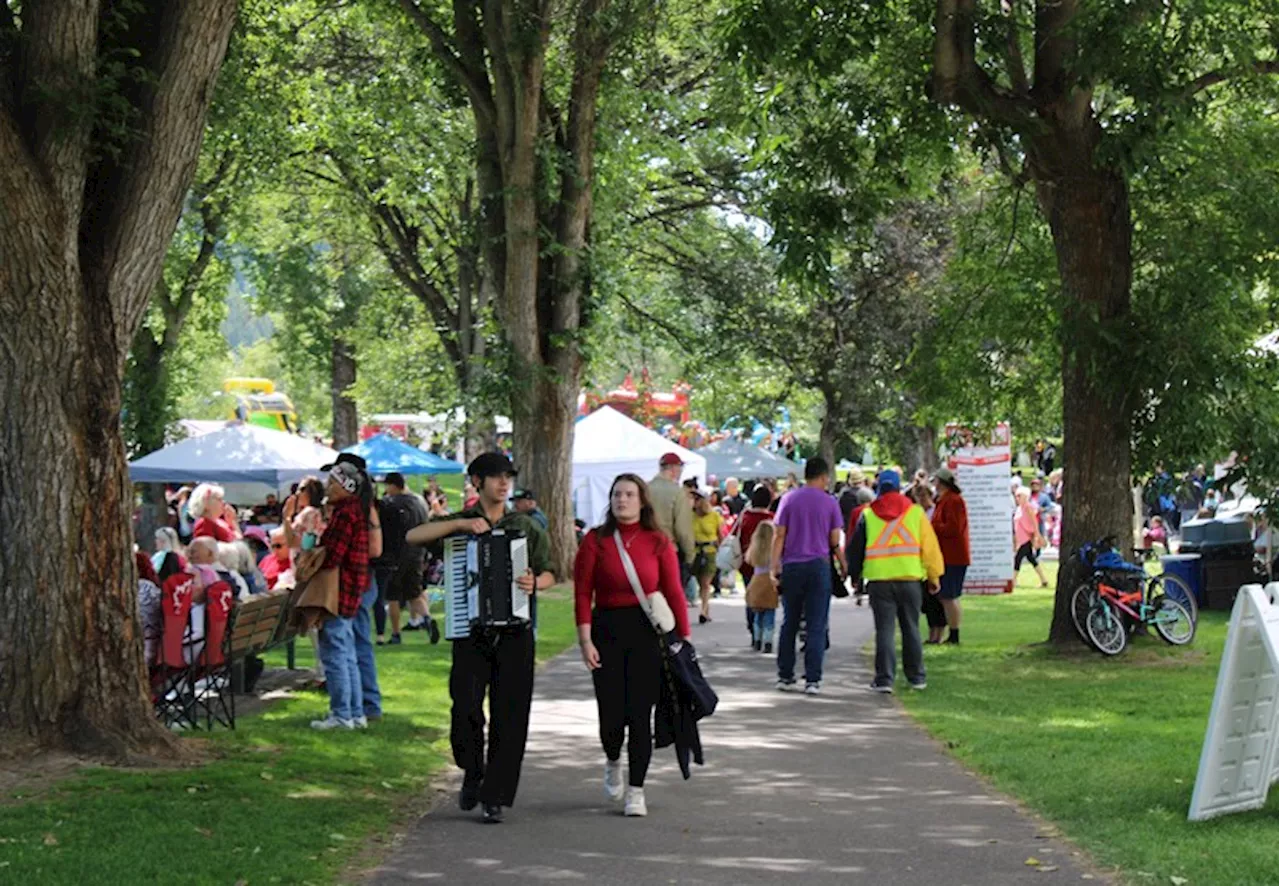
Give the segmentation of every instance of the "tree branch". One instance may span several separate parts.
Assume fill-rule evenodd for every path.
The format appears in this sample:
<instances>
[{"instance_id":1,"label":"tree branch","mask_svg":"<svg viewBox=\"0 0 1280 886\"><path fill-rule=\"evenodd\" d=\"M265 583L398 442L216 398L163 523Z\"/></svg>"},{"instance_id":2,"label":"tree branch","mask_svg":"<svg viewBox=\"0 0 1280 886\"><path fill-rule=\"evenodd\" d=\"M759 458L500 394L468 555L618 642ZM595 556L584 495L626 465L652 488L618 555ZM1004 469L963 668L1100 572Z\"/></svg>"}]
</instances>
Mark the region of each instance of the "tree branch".
<instances>
[{"instance_id":1,"label":"tree branch","mask_svg":"<svg viewBox=\"0 0 1280 886\"><path fill-rule=\"evenodd\" d=\"M1019 0L1003 0L1002 10L1007 20L1005 55L1006 66L1012 88L1016 95L1027 96L1030 90L1027 74L1021 48L1018 18Z\"/></svg>"},{"instance_id":2,"label":"tree branch","mask_svg":"<svg viewBox=\"0 0 1280 886\"><path fill-rule=\"evenodd\" d=\"M1201 75L1188 83L1177 91L1181 99L1185 100L1193 97L1200 92L1213 86L1242 75L1275 75L1280 69L1276 60L1256 60L1249 66L1243 69L1234 71L1220 70L1211 71Z\"/></svg>"},{"instance_id":3,"label":"tree branch","mask_svg":"<svg viewBox=\"0 0 1280 886\"><path fill-rule=\"evenodd\" d=\"M976 61L976 25L973 0L937 0L935 20L933 67L929 90L936 101L957 106L974 116L1022 130L1032 124L1034 108L1029 99L1011 94L998 86Z\"/></svg>"},{"instance_id":4,"label":"tree branch","mask_svg":"<svg viewBox=\"0 0 1280 886\"><path fill-rule=\"evenodd\" d=\"M400 5L419 29L428 39L435 55L445 69L469 95L477 114L493 118L493 101L488 82L483 76L483 67L478 73L473 65L465 62L447 33L415 0L399 0ZM455 9L468 5L456 1Z\"/></svg>"}]
</instances>

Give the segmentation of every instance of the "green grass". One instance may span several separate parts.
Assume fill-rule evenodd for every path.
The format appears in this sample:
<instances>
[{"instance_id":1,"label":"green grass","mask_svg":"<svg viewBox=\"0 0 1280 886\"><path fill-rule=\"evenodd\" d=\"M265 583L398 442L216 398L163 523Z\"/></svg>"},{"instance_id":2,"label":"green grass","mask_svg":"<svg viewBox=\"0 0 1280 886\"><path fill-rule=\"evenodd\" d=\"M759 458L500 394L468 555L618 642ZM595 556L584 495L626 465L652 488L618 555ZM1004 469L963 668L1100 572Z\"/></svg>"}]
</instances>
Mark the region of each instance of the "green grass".
<instances>
[{"instance_id":1,"label":"green grass","mask_svg":"<svg viewBox=\"0 0 1280 886\"><path fill-rule=\"evenodd\" d=\"M51 785L0 798L0 882L34 884L90 883L95 884L176 883L206 884L331 883L344 868L377 860L376 848L410 813L432 775L451 762L448 749L448 697L449 643L429 646L424 632L406 633L404 646L377 649L385 718L365 732L319 733L308 728L309 721L326 713L327 697L314 692L274 703L262 715L241 719L236 730L187 739L209 762L188 769L144 771L94 768ZM545 593L540 601L538 657L541 662L572 644L575 638L571 594L564 588ZM299 666L310 666L309 644L299 643ZM269 664L283 666L283 651Z\"/></svg>"},{"instance_id":2,"label":"green grass","mask_svg":"<svg viewBox=\"0 0 1280 886\"><path fill-rule=\"evenodd\" d=\"M964 598L963 646L931 647L927 655L929 690L902 698L909 712L968 765L1054 823L1104 866L1118 868L1125 883L1275 884L1280 876L1277 864L1277 794L1273 788L1263 809L1194 824L1186 819L1225 638L1229 613L1203 611L1193 646L1176 650L1155 638L1138 638L1121 656L1110 660L1089 651L1060 655L1043 646L1052 610L1052 592L1020 586L1013 595Z\"/></svg>"}]
</instances>

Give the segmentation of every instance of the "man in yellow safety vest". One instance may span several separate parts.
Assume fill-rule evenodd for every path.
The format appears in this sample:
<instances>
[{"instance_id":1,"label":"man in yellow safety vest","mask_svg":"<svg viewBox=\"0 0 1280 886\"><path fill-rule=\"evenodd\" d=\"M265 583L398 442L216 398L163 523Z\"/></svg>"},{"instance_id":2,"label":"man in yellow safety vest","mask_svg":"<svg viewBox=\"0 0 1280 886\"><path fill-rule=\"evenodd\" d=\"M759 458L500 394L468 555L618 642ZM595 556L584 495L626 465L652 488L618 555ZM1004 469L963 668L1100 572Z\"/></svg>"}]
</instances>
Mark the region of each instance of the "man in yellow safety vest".
<instances>
[{"instance_id":1,"label":"man in yellow safety vest","mask_svg":"<svg viewBox=\"0 0 1280 886\"><path fill-rule=\"evenodd\" d=\"M846 546L849 576L856 583L865 582L873 613L876 631L875 680L869 687L871 691L892 694L896 670L894 643L895 621L900 625L904 671L911 688L923 690L927 684L918 625L923 592L937 594L944 569L944 562L935 533L922 508L900 493L901 478L895 470L883 470L877 478L878 498L864 509Z\"/></svg>"}]
</instances>

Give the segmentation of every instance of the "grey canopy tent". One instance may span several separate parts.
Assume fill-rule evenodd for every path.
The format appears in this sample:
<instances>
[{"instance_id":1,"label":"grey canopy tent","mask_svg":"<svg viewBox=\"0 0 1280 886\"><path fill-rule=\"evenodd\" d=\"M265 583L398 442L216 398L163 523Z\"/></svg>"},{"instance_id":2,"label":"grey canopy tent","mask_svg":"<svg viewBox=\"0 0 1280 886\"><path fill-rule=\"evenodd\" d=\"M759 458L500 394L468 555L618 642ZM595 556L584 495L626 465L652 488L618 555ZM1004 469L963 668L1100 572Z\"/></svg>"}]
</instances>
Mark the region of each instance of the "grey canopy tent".
<instances>
[{"instance_id":1,"label":"grey canopy tent","mask_svg":"<svg viewBox=\"0 0 1280 886\"><path fill-rule=\"evenodd\" d=\"M748 442L726 438L694 451L706 459L708 476L713 476L720 480L730 477L741 479L756 478L783 478L802 469L802 465L777 456Z\"/></svg>"}]
</instances>

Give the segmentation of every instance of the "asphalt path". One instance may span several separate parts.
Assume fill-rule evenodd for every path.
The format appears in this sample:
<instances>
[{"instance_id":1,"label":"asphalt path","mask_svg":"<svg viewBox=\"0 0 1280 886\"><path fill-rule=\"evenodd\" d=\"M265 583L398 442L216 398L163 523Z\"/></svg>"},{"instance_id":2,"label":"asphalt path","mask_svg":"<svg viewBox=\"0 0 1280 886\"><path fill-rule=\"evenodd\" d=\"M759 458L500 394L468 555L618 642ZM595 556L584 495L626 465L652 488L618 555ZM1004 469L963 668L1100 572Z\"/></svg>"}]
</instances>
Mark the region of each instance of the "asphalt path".
<instances>
[{"instance_id":1,"label":"asphalt path","mask_svg":"<svg viewBox=\"0 0 1280 886\"><path fill-rule=\"evenodd\" d=\"M591 681L575 649L548 663L537 675L530 738L519 796L502 825L482 826L476 812L462 813L452 791L441 795L430 812L413 824L371 880L380 884L439 882L478 884L548 881L631 884L739 884L797 882L808 884L994 884L1105 881L1084 866L1078 852L1054 838L1046 827L957 764L903 712L897 699L865 691L871 675L861 649L873 633L870 610L835 601L823 693L816 697L776 691L774 658L750 650L739 596L715 601L713 623L695 628L694 640L705 672L720 696L719 710L700 725L707 761L683 782L670 749L656 752L646 785L648 818L625 818L602 791L602 758ZM946 692L945 683L931 683L926 692Z\"/></svg>"}]
</instances>

